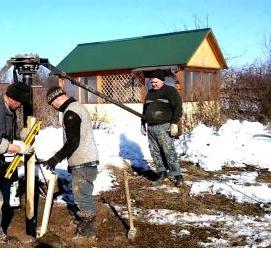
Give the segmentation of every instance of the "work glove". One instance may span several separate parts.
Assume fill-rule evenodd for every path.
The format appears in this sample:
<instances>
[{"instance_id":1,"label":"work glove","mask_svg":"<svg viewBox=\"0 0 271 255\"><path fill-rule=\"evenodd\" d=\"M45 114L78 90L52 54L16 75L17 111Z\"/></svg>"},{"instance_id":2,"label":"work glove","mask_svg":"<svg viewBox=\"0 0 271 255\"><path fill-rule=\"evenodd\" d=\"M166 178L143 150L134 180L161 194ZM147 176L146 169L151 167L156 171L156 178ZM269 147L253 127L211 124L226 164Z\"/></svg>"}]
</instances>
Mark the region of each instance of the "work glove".
<instances>
[{"instance_id":1,"label":"work glove","mask_svg":"<svg viewBox=\"0 0 271 255\"><path fill-rule=\"evenodd\" d=\"M141 131L142 135L146 136L147 133L146 128L144 124L141 124Z\"/></svg>"},{"instance_id":2,"label":"work glove","mask_svg":"<svg viewBox=\"0 0 271 255\"><path fill-rule=\"evenodd\" d=\"M51 169L54 169L56 165L57 165L59 161L57 157L54 156L52 157L46 161L45 160L42 164L46 167L45 168L49 170Z\"/></svg>"},{"instance_id":3,"label":"work glove","mask_svg":"<svg viewBox=\"0 0 271 255\"><path fill-rule=\"evenodd\" d=\"M176 124L171 124L170 127L170 136L174 137L177 136L178 132L178 125Z\"/></svg>"},{"instance_id":4,"label":"work glove","mask_svg":"<svg viewBox=\"0 0 271 255\"><path fill-rule=\"evenodd\" d=\"M32 154L34 151L34 147L30 145L23 143L22 143L18 146L20 147L20 151L19 154L26 155Z\"/></svg>"}]
</instances>

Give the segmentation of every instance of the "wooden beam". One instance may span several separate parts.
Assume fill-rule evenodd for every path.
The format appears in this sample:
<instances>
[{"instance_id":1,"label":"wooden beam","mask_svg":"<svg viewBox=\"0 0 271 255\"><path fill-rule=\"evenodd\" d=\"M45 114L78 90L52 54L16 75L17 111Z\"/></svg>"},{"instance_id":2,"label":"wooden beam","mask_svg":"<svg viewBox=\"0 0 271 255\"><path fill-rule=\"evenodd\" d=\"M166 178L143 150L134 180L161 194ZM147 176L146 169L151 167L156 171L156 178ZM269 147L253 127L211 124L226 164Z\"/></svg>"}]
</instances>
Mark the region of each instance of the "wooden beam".
<instances>
[{"instance_id":1,"label":"wooden beam","mask_svg":"<svg viewBox=\"0 0 271 255\"><path fill-rule=\"evenodd\" d=\"M26 187L26 217L29 221L30 220L34 217L34 203L35 183L35 154L32 154L27 161L26 174L26 182L27 180ZM36 123L36 118L31 116L28 116L27 121L27 131L29 132L34 124Z\"/></svg>"},{"instance_id":2,"label":"wooden beam","mask_svg":"<svg viewBox=\"0 0 271 255\"><path fill-rule=\"evenodd\" d=\"M59 87L60 87L65 90L64 86L65 88L65 79L61 78L59 78L58 83L59 83Z\"/></svg>"},{"instance_id":3,"label":"wooden beam","mask_svg":"<svg viewBox=\"0 0 271 255\"><path fill-rule=\"evenodd\" d=\"M97 91L101 93L103 93L103 89L102 76L98 75L97 78ZM99 97L97 97L97 102L96 102L97 104L102 103L102 101L103 99Z\"/></svg>"},{"instance_id":4,"label":"wooden beam","mask_svg":"<svg viewBox=\"0 0 271 255\"><path fill-rule=\"evenodd\" d=\"M68 73L70 76L74 78L79 77L87 77L103 75L117 75L131 73L131 70L133 69L124 69L122 70L108 70L102 71L104 70L98 71L83 72L73 73Z\"/></svg>"},{"instance_id":5,"label":"wooden beam","mask_svg":"<svg viewBox=\"0 0 271 255\"><path fill-rule=\"evenodd\" d=\"M141 85L140 90L140 98L142 103L143 103L147 93L147 89L145 85L145 77L144 72L137 72L135 75L136 77L139 81Z\"/></svg>"},{"instance_id":6,"label":"wooden beam","mask_svg":"<svg viewBox=\"0 0 271 255\"><path fill-rule=\"evenodd\" d=\"M50 173L49 180L48 190L46 198L45 204L42 221L41 227L38 230L37 237L39 238L43 236L46 233L49 221L50 215L53 199L54 190L57 179L57 175L54 173Z\"/></svg>"},{"instance_id":7,"label":"wooden beam","mask_svg":"<svg viewBox=\"0 0 271 255\"><path fill-rule=\"evenodd\" d=\"M176 88L179 93L182 97L183 98L185 94L184 93L184 72L185 71L182 70L178 71L175 75L177 81Z\"/></svg>"}]
</instances>

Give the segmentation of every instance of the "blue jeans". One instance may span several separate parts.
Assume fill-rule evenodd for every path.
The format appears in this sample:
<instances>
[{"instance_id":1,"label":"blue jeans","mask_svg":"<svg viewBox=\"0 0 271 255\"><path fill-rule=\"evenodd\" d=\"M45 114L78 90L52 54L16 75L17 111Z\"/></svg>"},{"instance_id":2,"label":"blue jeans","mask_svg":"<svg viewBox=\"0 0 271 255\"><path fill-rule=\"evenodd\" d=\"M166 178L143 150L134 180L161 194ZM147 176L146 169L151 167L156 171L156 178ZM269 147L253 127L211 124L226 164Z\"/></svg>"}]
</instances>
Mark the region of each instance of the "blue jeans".
<instances>
[{"instance_id":1,"label":"blue jeans","mask_svg":"<svg viewBox=\"0 0 271 255\"><path fill-rule=\"evenodd\" d=\"M169 176L176 176L181 175L180 165L177 158L177 154L174 145L174 138L171 137L169 133L170 123L165 123L165 124L150 126L148 124L148 137L150 152L152 157L158 173L167 171L168 168L169 172Z\"/></svg>"},{"instance_id":2,"label":"blue jeans","mask_svg":"<svg viewBox=\"0 0 271 255\"><path fill-rule=\"evenodd\" d=\"M77 169L72 170L71 175L72 173L72 188L75 202L81 211L85 211L86 212L90 211L95 212L95 206L93 201L93 197L92 195L94 186L93 183L97 176L97 166L90 166L88 167L84 167Z\"/></svg>"}]
</instances>

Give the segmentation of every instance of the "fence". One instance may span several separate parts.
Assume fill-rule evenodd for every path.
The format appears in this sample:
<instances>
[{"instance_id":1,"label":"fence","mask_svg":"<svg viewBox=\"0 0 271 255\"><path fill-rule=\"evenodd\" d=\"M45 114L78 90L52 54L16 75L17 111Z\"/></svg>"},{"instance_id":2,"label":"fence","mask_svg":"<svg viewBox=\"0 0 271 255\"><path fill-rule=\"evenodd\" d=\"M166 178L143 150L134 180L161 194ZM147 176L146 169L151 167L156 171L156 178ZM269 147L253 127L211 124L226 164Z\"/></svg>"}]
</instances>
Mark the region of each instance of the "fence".
<instances>
[{"instance_id":1,"label":"fence","mask_svg":"<svg viewBox=\"0 0 271 255\"><path fill-rule=\"evenodd\" d=\"M144 86L144 84L141 84L139 78L132 73L126 73L128 74L109 75L105 75L101 76L101 90L100 92L117 101L123 103L140 103L141 101L141 86ZM105 99L101 99L100 103L106 103Z\"/></svg>"}]
</instances>

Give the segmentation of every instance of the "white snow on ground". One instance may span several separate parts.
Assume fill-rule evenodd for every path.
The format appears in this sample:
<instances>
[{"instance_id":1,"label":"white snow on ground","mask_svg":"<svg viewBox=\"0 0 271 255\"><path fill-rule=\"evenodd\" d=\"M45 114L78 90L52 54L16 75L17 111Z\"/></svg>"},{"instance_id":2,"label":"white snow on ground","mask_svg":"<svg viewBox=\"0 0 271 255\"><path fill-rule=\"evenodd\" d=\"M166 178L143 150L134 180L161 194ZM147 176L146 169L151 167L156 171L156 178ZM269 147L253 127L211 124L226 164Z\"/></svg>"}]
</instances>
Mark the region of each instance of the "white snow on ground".
<instances>
[{"instance_id":1,"label":"white snow on ground","mask_svg":"<svg viewBox=\"0 0 271 255\"><path fill-rule=\"evenodd\" d=\"M189 134L185 134L175 141L176 148L179 156L182 160L187 160L199 165L207 171L214 171L221 170L223 166L242 167L248 164L257 167L259 172L264 168L271 172L271 160L270 156L271 142L270 134L267 128L260 123L234 120L229 120L217 131L200 124ZM98 149L100 158L99 172L95 182L94 195L106 190L111 190L116 183L115 178L109 170L109 166L124 167L128 164L138 168L146 169L153 168L147 138L140 133L140 119L131 118L120 124L108 125L104 124L98 129L93 130ZM246 236L246 247L265 247L271 244L271 216L267 214L264 218L241 216L233 216L222 214L198 215L185 213L181 213L160 209L162 210L148 210L146 220L153 224L190 224L205 227L219 223L218 227L225 235L220 238L210 237L207 242L199 244L203 247L225 247L230 246L230 238ZM256 179L258 172L247 172L243 171L230 175L220 174L219 180L186 182L191 188L190 195L199 196L204 193L217 194L222 194L238 202L257 203L271 203L271 186L263 183L257 183ZM40 131L36 138L34 146L36 150L37 157L41 160L49 159L62 145L63 139L63 130L49 127ZM57 165L57 173L62 180L71 178L67 170L67 162L64 161ZM47 180L49 172L41 165L37 165L36 170L41 179L41 167ZM189 232L172 233L172 238L180 238ZM178 190L160 186L159 188L167 192L178 192ZM139 208L135 217L141 217Z\"/></svg>"},{"instance_id":2,"label":"white snow on ground","mask_svg":"<svg viewBox=\"0 0 271 255\"><path fill-rule=\"evenodd\" d=\"M190 134L183 135L175 143L178 154L183 155L181 158L198 164L207 171L212 171L221 170L223 166L241 167L247 165L253 165L259 168L265 168L271 171L271 162L270 158L271 144L271 138L258 135L270 135L265 126L257 122L249 122L247 121L241 122L237 120L229 120L217 131L202 124L198 125ZM106 165L114 165L118 167L124 167L128 163L136 167L145 169L152 168L152 159L150 155L147 137L140 134L140 125L139 120L130 119L133 121L128 120L124 124L104 125L99 129L95 129L94 133L99 153L100 161L100 168L106 168ZM49 159L62 145L63 139L62 128L56 129L48 127L40 131L36 138L35 146L37 157L42 160ZM58 164L58 168L66 169L67 165L66 160L60 164Z\"/></svg>"},{"instance_id":3,"label":"white snow on ground","mask_svg":"<svg viewBox=\"0 0 271 255\"><path fill-rule=\"evenodd\" d=\"M190 226L203 228L214 228L221 232L221 238L219 239L212 237L208 237L209 242L199 243L200 247L231 247L231 242L233 243L238 238L244 238L245 245L241 247L266 247L271 245L271 216L267 214L262 217L253 217L241 215L231 216L233 215L228 215L222 212L216 212L208 214L197 215L193 213L180 213L172 210L160 209L155 209L143 210L139 208L134 208L134 213L136 220L141 221L148 222L151 224L162 225L166 224L179 225L183 227L190 227ZM114 207L122 217L128 218L127 208L120 206L114 205ZM178 234L173 232L172 235L176 238L182 238L184 234ZM189 231L184 229L182 232L189 236Z\"/></svg>"},{"instance_id":4,"label":"white snow on ground","mask_svg":"<svg viewBox=\"0 0 271 255\"><path fill-rule=\"evenodd\" d=\"M266 137L262 135L270 135L270 133L265 126L257 122L251 122L245 121L241 122L238 120L229 120L217 131L202 124L198 125L190 134L186 134L181 137L177 149L180 154L185 154L182 159L191 161L200 165L204 170L211 171L221 170L223 166L241 167L247 164L256 166L260 168L266 168L271 171L270 151L271 145L271 137Z\"/></svg>"},{"instance_id":5,"label":"white snow on ground","mask_svg":"<svg viewBox=\"0 0 271 255\"><path fill-rule=\"evenodd\" d=\"M261 203L267 203L271 202L271 194L270 190L271 186L268 184L260 183L256 182L256 178L259 174L256 172L241 172L237 174L233 174L228 176L224 175L221 176L219 181L208 180L210 181L205 180L197 182L186 182L187 185L191 186L190 195L198 195L202 193L219 194L224 195L238 202Z\"/></svg>"},{"instance_id":6,"label":"white snow on ground","mask_svg":"<svg viewBox=\"0 0 271 255\"><path fill-rule=\"evenodd\" d=\"M205 181L195 182L191 184L191 188L190 195L198 195L201 193L219 194L224 195L238 202L261 203L271 203L271 188L266 184L257 184L257 186L244 186L244 184L237 184L231 181L225 181L221 182L215 181Z\"/></svg>"},{"instance_id":7,"label":"white snow on ground","mask_svg":"<svg viewBox=\"0 0 271 255\"><path fill-rule=\"evenodd\" d=\"M266 127L257 122L253 122L233 120L228 120L218 131L201 124L196 127L190 134L184 135L178 140L176 140L176 147L179 154L186 154L181 158L187 160L197 163L207 171L221 170L223 166L244 166L244 164L249 164L261 168L267 168L270 170L271 162L269 153L271 150L271 139L263 136L252 137L256 135L264 135L269 134ZM94 195L104 190L110 190L115 181L114 178L107 169L107 165L113 165L119 167L124 167L128 164L145 169L152 168L151 164L152 160L149 151L147 137L140 134L140 124L139 119L133 119L121 124L101 125L100 129L95 129L94 133L99 153L100 160L99 173L95 185ZM197 195L208 192L214 194L223 194L240 202L271 202L271 194L269 185L265 184L259 184L256 182L257 172L250 173L242 172L238 174L229 176L222 175L219 181L204 181L191 183L191 195ZM42 160L49 159L62 145L63 139L62 128L56 129L48 127L40 131L36 138L35 145L37 157ZM67 169L67 162L65 161L58 164L57 168ZM179 192L176 190L168 191L164 188L166 192ZM44 170L46 177L50 171ZM36 168L40 175L39 169L43 165L41 165ZM48 139L51 140L48 146Z\"/></svg>"}]
</instances>

